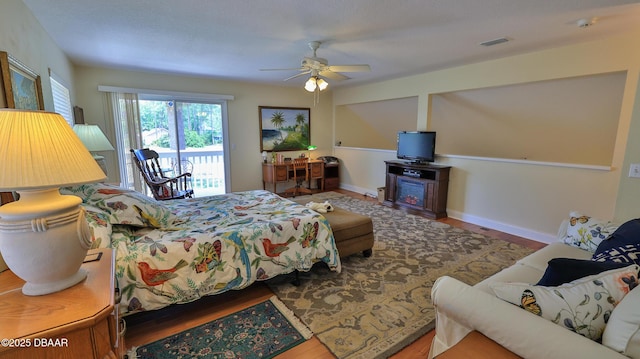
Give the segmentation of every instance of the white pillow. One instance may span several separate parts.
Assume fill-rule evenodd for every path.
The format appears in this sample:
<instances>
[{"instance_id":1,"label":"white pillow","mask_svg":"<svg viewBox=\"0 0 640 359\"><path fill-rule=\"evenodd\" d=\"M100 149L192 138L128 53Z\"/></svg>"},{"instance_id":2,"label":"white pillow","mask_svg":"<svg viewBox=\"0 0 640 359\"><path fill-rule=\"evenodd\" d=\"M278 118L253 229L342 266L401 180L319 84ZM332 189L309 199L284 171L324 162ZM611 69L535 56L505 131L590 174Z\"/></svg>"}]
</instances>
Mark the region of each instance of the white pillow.
<instances>
[{"instance_id":1,"label":"white pillow","mask_svg":"<svg viewBox=\"0 0 640 359\"><path fill-rule=\"evenodd\" d=\"M625 355L635 358L640 358L640 309L640 289L636 288L629 293L624 298L613 311L604 331L602 339L602 344Z\"/></svg>"},{"instance_id":2,"label":"white pillow","mask_svg":"<svg viewBox=\"0 0 640 359\"><path fill-rule=\"evenodd\" d=\"M605 221L573 211L569 215L569 221L564 239L564 243L580 248L584 249L591 252L595 252L598 246L603 240L611 235L619 226L619 225L610 221Z\"/></svg>"},{"instance_id":3,"label":"white pillow","mask_svg":"<svg viewBox=\"0 0 640 359\"><path fill-rule=\"evenodd\" d=\"M623 299L626 294L638 284L638 273L640 266L635 264L630 266L603 272L599 274L590 276L556 287L549 287L537 286L524 283L491 283L490 287L498 297L577 333L596 341L601 339L606 324L615 306Z\"/></svg>"}]
</instances>

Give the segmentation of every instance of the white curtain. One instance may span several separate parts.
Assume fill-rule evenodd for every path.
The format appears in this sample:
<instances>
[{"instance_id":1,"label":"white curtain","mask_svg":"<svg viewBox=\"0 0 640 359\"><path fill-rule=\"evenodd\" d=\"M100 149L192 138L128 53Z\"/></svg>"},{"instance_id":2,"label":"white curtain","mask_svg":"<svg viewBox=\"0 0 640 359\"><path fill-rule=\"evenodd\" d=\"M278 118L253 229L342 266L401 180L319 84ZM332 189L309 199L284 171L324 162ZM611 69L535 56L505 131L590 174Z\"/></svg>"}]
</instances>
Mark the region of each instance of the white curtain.
<instances>
[{"instance_id":1,"label":"white curtain","mask_svg":"<svg viewBox=\"0 0 640 359\"><path fill-rule=\"evenodd\" d=\"M139 171L132 160L130 149L142 148L142 141L138 101L138 95L133 93L126 93L106 92L107 100L107 111L109 118L113 120L116 136L116 145L120 170L120 175L121 187L129 188L144 193L146 189L140 176Z\"/></svg>"}]
</instances>

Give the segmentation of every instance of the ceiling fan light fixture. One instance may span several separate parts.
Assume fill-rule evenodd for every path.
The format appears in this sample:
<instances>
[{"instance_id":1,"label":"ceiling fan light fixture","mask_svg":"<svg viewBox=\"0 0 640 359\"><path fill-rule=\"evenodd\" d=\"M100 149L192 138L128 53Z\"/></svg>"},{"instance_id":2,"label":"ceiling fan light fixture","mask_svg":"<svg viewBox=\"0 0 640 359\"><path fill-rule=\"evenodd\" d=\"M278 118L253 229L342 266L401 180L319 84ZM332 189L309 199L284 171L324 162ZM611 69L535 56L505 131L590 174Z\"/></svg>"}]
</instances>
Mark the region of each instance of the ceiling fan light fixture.
<instances>
[{"instance_id":1,"label":"ceiling fan light fixture","mask_svg":"<svg viewBox=\"0 0 640 359\"><path fill-rule=\"evenodd\" d=\"M328 86L328 84L324 79L320 78L316 80L317 86L318 86L320 91L321 91L325 90Z\"/></svg>"},{"instance_id":2,"label":"ceiling fan light fixture","mask_svg":"<svg viewBox=\"0 0 640 359\"><path fill-rule=\"evenodd\" d=\"M314 92L317 86L317 82L316 77L313 76L309 78L305 84L304 88L309 92Z\"/></svg>"}]
</instances>

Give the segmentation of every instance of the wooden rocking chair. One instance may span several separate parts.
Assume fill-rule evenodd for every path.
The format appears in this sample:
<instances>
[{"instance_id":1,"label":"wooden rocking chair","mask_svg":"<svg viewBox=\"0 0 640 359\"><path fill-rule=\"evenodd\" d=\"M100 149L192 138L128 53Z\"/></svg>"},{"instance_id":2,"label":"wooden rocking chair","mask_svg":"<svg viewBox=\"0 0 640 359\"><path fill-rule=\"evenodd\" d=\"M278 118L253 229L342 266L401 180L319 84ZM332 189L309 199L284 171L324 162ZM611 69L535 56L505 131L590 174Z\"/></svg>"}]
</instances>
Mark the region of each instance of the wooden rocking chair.
<instances>
[{"instance_id":1,"label":"wooden rocking chair","mask_svg":"<svg viewBox=\"0 0 640 359\"><path fill-rule=\"evenodd\" d=\"M168 200L175 199L192 198L194 194L191 184L191 172L184 173L171 177L165 176L159 162L159 156L156 151L147 148L143 149L131 149L132 159L140 171L145 182L150 188L154 198L157 200Z\"/></svg>"}]
</instances>

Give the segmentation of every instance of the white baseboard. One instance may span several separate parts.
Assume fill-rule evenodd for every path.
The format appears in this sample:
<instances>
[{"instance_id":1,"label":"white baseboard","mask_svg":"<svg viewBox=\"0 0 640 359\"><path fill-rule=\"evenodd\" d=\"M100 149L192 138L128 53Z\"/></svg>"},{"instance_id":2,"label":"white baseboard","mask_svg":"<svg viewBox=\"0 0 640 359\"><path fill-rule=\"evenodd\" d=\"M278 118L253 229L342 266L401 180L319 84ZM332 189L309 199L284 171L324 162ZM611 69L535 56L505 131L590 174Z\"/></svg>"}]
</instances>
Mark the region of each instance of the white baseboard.
<instances>
[{"instance_id":1,"label":"white baseboard","mask_svg":"<svg viewBox=\"0 0 640 359\"><path fill-rule=\"evenodd\" d=\"M362 194L370 197L377 198L377 189L369 189L361 187L341 183L339 188L343 189Z\"/></svg>"},{"instance_id":2,"label":"white baseboard","mask_svg":"<svg viewBox=\"0 0 640 359\"><path fill-rule=\"evenodd\" d=\"M454 211L448 209L447 212L448 216L465 222L514 235L536 241L549 244L557 241L557 234L552 234L540 232L521 227L515 226L481 217L467 214L462 212ZM339 188L373 197L377 197L377 189L374 190L341 183Z\"/></svg>"},{"instance_id":3,"label":"white baseboard","mask_svg":"<svg viewBox=\"0 0 640 359\"><path fill-rule=\"evenodd\" d=\"M540 242L549 244L557 241L557 234L550 234L541 232L496 221L485 218L454 211L448 209L447 212L448 216L465 222L485 227L491 229L496 230L521 237Z\"/></svg>"}]
</instances>

